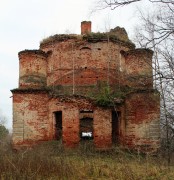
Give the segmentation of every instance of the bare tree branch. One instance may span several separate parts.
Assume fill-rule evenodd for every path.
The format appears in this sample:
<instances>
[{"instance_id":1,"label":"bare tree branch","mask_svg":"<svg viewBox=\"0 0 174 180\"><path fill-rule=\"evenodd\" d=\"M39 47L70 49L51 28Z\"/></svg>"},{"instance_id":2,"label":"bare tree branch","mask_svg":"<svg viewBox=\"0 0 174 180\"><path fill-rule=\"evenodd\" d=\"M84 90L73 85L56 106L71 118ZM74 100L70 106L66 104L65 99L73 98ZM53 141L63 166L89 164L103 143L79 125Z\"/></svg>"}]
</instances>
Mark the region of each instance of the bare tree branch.
<instances>
[{"instance_id":1,"label":"bare tree branch","mask_svg":"<svg viewBox=\"0 0 174 180\"><path fill-rule=\"evenodd\" d=\"M143 0L101 0L97 2L102 5L103 5L103 7L107 8L111 8L113 11L116 7L117 8L121 6L125 6L130 4L135 3L142 1ZM174 0L168 1L170 0L149 0L149 2L154 3L161 3L170 5L174 5Z\"/></svg>"}]
</instances>

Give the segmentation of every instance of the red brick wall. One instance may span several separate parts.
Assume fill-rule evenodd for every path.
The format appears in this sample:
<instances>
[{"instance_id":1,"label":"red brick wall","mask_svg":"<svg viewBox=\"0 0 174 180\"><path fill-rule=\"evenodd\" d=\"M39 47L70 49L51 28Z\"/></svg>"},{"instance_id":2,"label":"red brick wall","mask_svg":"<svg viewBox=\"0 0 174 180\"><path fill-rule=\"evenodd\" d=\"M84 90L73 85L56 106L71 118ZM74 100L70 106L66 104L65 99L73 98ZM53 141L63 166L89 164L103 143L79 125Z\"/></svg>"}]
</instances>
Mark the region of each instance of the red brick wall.
<instances>
[{"instance_id":1,"label":"red brick wall","mask_svg":"<svg viewBox=\"0 0 174 180\"><path fill-rule=\"evenodd\" d=\"M126 112L125 116L126 124L126 143L130 148L134 147L146 150L145 147L149 150L154 147L154 149L159 147L160 129L159 125L160 113L160 103L159 94L154 92L143 92L141 93L134 93L127 97L126 102Z\"/></svg>"},{"instance_id":2,"label":"red brick wall","mask_svg":"<svg viewBox=\"0 0 174 180\"><path fill-rule=\"evenodd\" d=\"M122 85L126 83L122 80L125 69L125 59L120 56L120 50L128 50L127 48L118 46L118 45L111 42L109 44L106 42L90 43L80 40L78 41L70 40L67 41L61 42L54 44L53 48L50 44L48 47L44 47L42 50L46 52L52 50L52 54L48 58L47 75L48 73L47 80L47 84L48 86L52 85L56 86L57 85L62 85L71 86L73 83L73 73L74 75L74 83L76 87L81 86L92 85L96 85L98 81L107 81L109 76L109 82L112 84L118 84L120 81ZM109 63L109 72L108 69L108 61ZM73 69L74 66L74 71Z\"/></svg>"},{"instance_id":3,"label":"red brick wall","mask_svg":"<svg viewBox=\"0 0 174 180\"><path fill-rule=\"evenodd\" d=\"M54 98L49 101L49 116L48 120L50 125L50 132L51 132L50 136L54 139L55 130L54 128L55 122L54 115L53 113L57 111L62 111L62 137L63 142L66 147L74 147L78 145L79 139L79 110L76 104L72 103L73 104L69 103L61 102L60 101L58 98L54 99Z\"/></svg>"},{"instance_id":4,"label":"red brick wall","mask_svg":"<svg viewBox=\"0 0 174 180\"><path fill-rule=\"evenodd\" d=\"M126 83L127 85L135 88L151 88L153 87L153 83L152 64L152 57L153 53L151 50L141 49L138 49L134 50L128 51L126 56L125 57L126 71L126 75L125 75L127 83L126 81Z\"/></svg>"},{"instance_id":5,"label":"red brick wall","mask_svg":"<svg viewBox=\"0 0 174 180\"><path fill-rule=\"evenodd\" d=\"M25 88L38 87L42 87L46 86L46 79L47 73L46 75L47 63L45 54L37 53L36 52L31 50L32 51L24 51L20 53L19 54L19 63L20 67L19 74L19 88Z\"/></svg>"},{"instance_id":6,"label":"red brick wall","mask_svg":"<svg viewBox=\"0 0 174 180\"><path fill-rule=\"evenodd\" d=\"M112 129L111 120L112 122L111 110L109 109L97 108L94 112L94 142L96 147L99 148L110 148L112 144Z\"/></svg>"},{"instance_id":7,"label":"red brick wall","mask_svg":"<svg viewBox=\"0 0 174 180\"><path fill-rule=\"evenodd\" d=\"M63 141L65 147L74 147L78 145L80 141L79 130L79 117L80 111L91 110L94 114L93 124L94 134L94 143L96 148L110 148L112 144L112 109L95 107L90 101L82 98L64 98L66 97L58 98L48 98L46 93L33 92L27 93L13 93L13 110L14 114L13 121L13 142L16 147L20 145L28 145L40 141L55 139L55 121L54 112L58 111L62 111ZM119 137L120 143L125 145L130 148L137 148L144 150L143 148L154 149L159 146L159 106L159 94L152 92L143 92L139 93L131 93L126 99L124 110L124 105L116 109L121 112L120 119Z\"/></svg>"},{"instance_id":8,"label":"red brick wall","mask_svg":"<svg viewBox=\"0 0 174 180\"><path fill-rule=\"evenodd\" d=\"M94 115L93 125L94 131L94 143L97 148L106 148L111 147L112 143L112 112L112 108L100 108L95 105L88 99L80 97L67 97L66 93L73 94L73 82L74 84L74 93L85 95L93 90L87 88L89 87L96 88L100 81L109 81L110 85L118 87L127 85L133 89L152 89L152 70L151 65L152 52L145 50L133 50L129 51L129 48L124 47L120 44L106 41L91 43L81 39L71 39L60 42L55 42L43 47L38 51L26 51L19 53L20 63L20 82L18 91L13 91L13 104L14 120L13 125L14 129L13 138L14 145L25 145L37 141L55 139L55 123L54 112L62 110L63 142L66 147L74 147L80 142L79 131L79 114L81 110L88 110L93 111ZM141 148L145 146L151 147L153 144L158 147L159 139L159 101L159 95L149 91L131 93L119 107L119 111L121 112L119 134L120 132L120 141L124 142L129 147ZM34 90L29 92L27 89L41 88L40 89L49 87L51 85L53 91L58 87L64 90L57 94L59 95L63 93L65 97L54 98L51 94L50 96L42 91L39 92ZM20 90L26 88L26 92ZM125 53L120 53L121 49Z\"/></svg>"},{"instance_id":9,"label":"red brick wall","mask_svg":"<svg viewBox=\"0 0 174 180\"><path fill-rule=\"evenodd\" d=\"M64 108L63 115L63 142L66 147L74 147L78 145L80 139L79 136L79 112L78 108L70 108L66 107L68 108Z\"/></svg>"},{"instance_id":10,"label":"red brick wall","mask_svg":"<svg viewBox=\"0 0 174 180\"><path fill-rule=\"evenodd\" d=\"M48 100L48 95L44 93L13 93L13 142L16 146L19 145L25 145L36 142L37 141L47 140L51 138L49 138L49 134L48 127L49 127L48 120L48 110L47 106Z\"/></svg>"},{"instance_id":11,"label":"red brick wall","mask_svg":"<svg viewBox=\"0 0 174 180\"><path fill-rule=\"evenodd\" d=\"M91 21L85 21L81 22L81 34L84 34L91 33Z\"/></svg>"}]
</instances>

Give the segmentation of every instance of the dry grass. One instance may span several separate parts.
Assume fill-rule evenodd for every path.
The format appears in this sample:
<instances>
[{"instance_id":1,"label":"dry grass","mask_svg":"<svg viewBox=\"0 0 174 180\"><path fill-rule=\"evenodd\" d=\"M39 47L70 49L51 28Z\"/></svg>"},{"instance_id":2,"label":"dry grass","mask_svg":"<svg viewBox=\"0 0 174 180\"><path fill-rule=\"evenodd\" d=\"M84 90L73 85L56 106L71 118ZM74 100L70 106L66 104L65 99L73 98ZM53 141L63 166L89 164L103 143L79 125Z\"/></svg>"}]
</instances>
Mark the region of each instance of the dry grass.
<instances>
[{"instance_id":1,"label":"dry grass","mask_svg":"<svg viewBox=\"0 0 174 180\"><path fill-rule=\"evenodd\" d=\"M87 145L82 146L77 149L71 150L64 150L61 145L57 142L47 142L40 145L31 150L28 149L22 150L19 152L13 152L10 147L6 144L0 144L0 179L21 179L19 180L28 179L51 179L49 180L58 179L78 180L85 179L98 179L103 180L107 179L130 180L143 180L170 179L174 179L174 167L170 167L170 169L165 165L165 161L158 157L142 156L133 154L129 152L124 152L120 150L116 147L111 151L101 151L103 152L97 151L92 147Z\"/></svg>"}]
</instances>

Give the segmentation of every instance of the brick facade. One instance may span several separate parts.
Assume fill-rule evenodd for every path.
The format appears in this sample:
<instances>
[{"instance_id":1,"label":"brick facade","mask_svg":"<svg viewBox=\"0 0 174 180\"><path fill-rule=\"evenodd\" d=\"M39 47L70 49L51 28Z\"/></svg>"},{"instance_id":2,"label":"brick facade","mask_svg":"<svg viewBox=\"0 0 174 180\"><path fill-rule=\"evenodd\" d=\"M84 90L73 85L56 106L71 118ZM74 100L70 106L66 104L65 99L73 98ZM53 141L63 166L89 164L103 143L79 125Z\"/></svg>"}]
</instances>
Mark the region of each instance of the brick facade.
<instances>
[{"instance_id":1,"label":"brick facade","mask_svg":"<svg viewBox=\"0 0 174 180\"><path fill-rule=\"evenodd\" d=\"M114 144L120 144L126 147L144 151L155 150L159 147L159 142L160 132L159 127L160 105L159 93L153 88L152 67L151 68L153 51L146 49L136 49L133 43L128 39L126 31L122 28L117 27L109 33L91 33L91 22L85 21L81 24L82 35L58 35L52 36L42 41L39 50L26 50L19 52L19 62L20 66L19 79L19 88L12 90L13 96L13 144L15 148L35 144L41 141L46 141L55 139L62 140L65 147L74 147L83 141L90 141L98 148L110 148ZM107 105L99 103L102 100ZM84 133L89 134L85 137Z\"/></svg>"}]
</instances>

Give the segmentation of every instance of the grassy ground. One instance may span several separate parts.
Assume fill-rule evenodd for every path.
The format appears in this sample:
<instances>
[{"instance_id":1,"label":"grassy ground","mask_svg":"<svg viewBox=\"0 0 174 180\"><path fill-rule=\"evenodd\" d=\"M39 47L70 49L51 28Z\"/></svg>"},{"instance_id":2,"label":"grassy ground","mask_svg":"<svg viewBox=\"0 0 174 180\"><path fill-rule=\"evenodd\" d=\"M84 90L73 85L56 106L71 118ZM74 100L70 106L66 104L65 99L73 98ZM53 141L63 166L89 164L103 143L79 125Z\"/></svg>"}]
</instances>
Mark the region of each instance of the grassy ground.
<instances>
[{"instance_id":1,"label":"grassy ground","mask_svg":"<svg viewBox=\"0 0 174 180\"><path fill-rule=\"evenodd\" d=\"M32 150L26 149L19 152L13 152L8 144L0 144L0 179L8 179L6 180L14 179L18 180L29 179L38 179L42 180L46 179L55 180L59 179L78 180L86 179L97 180L113 179L114 180L154 180L158 179L161 180L174 179L174 168L172 165L170 168L166 166L166 161L158 157L142 156L138 155L128 152L124 152L120 150L116 147L111 151L103 152L97 151L90 146L82 146L77 149L73 150L64 150L61 145L54 141L52 142L47 142L37 146Z\"/></svg>"}]
</instances>

